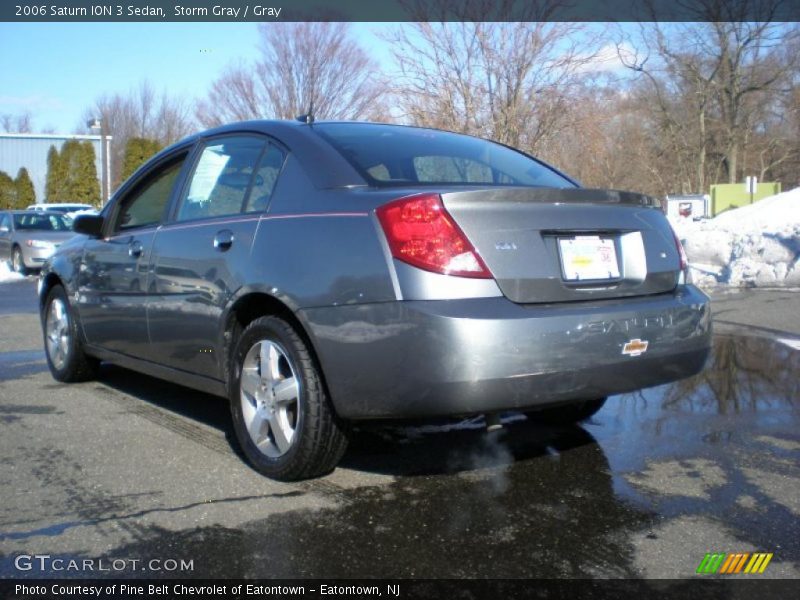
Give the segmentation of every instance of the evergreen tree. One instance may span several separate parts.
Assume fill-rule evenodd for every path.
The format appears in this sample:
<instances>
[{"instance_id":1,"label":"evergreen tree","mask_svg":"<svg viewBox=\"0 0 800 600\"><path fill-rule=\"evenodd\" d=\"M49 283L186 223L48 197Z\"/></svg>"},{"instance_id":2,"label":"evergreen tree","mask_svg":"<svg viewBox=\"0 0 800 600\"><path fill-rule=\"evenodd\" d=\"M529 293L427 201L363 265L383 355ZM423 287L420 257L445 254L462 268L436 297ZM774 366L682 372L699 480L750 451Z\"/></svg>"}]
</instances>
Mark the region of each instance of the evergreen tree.
<instances>
[{"instance_id":1,"label":"evergreen tree","mask_svg":"<svg viewBox=\"0 0 800 600\"><path fill-rule=\"evenodd\" d=\"M75 192L75 201L89 204L100 205L100 183L98 177L96 165L96 157L93 144L89 141L85 141L79 144L75 187L73 188Z\"/></svg>"},{"instance_id":2,"label":"evergreen tree","mask_svg":"<svg viewBox=\"0 0 800 600\"><path fill-rule=\"evenodd\" d=\"M159 151L161 150L161 145L157 140L136 137L128 140L125 146L122 172L121 176L123 181L132 175L138 168Z\"/></svg>"},{"instance_id":3,"label":"evergreen tree","mask_svg":"<svg viewBox=\"0 0 800 600\"><path fill-rule=\"evenodd\" d=\"M55 198L48 201L52 202L77 202L75 195L79 190L76 184L77 180L78 166L81 151L80 144L77 140L71 139L62 144L59 161L60 165L59 170L63 172L63 178L62 183Z\"/></svg>"},{"instance_id":4,"label":"evergreen tree","mask_svg":"<svg viewBox=\"0 0 800 600\"><path fill-rule=\"evenodd\" d=\"M48 152L47 163L48 167L46 180L45 195L46 202L53 203L59 202L64 199L63 194L67 177L67 173L63 159L58 150L55 146L51 146Z\"/></svg>"},{"instance_id":5,"label":"evergreen tree","mask_svg":"<svg viewBox=\"0 0 800 600\"><path fill-rule=\"evenodd\" d=\"M26 168L23 167L19 169L15 182L14 180L16 192L16 208L23 209L36 202L35 189L32 181Z\"/></svg>"},{"instance_id":6,"label":"evergreen tree","mask_svg":"<svg viewBox=\"0 0 800 600\"><path fill-rule=\"evenodd\" d=\"M97 174L94 147L90 141L80 142L76 140L69 140L63 145L59 161L65 171L65 180L58 198L59 202L79 202L100 205L100 186Z\"/></svg>"},{"instance_id":7,"label":"evergreen tree","mask_svg":"<svg viewBox=\"0 0 800 600\"><path fill-rule=\"evenodd\" d=\"M0 171L0 209L13 209L16 205L16 187L14 181L7 173Z\"/></svg>"}]
</instances>

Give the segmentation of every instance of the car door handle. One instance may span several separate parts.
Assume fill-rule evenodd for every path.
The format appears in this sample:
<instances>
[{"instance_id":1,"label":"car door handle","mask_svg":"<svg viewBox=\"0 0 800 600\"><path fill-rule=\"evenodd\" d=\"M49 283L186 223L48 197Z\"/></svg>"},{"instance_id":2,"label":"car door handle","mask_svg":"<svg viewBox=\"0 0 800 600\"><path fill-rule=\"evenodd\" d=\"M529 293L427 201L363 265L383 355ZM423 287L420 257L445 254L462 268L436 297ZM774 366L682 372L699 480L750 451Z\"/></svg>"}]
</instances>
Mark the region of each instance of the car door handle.
<instances>
[{"instance_id":1,"label":"car door handle","mask_svg":"<svg viewBox=\"0 0 800 600\"><path fill-rule=\"evenodd\" d=\"M130 257L137 258L141 256L143 250L142 245L138 240L130 241L128 252Z\"/></svg>"},{"instance_id":2,"label":"car door handle","mask_svg":"<svg viewBox=\"0 0 800 600\"><path fill-rule=\"evenodd\" d=\"M234 236L232 231L228 230L220 230L215 236L213 242L213 246L218 250L223 251L227 251L232 245L234 240Z\"/></svg>"}]
</instances>

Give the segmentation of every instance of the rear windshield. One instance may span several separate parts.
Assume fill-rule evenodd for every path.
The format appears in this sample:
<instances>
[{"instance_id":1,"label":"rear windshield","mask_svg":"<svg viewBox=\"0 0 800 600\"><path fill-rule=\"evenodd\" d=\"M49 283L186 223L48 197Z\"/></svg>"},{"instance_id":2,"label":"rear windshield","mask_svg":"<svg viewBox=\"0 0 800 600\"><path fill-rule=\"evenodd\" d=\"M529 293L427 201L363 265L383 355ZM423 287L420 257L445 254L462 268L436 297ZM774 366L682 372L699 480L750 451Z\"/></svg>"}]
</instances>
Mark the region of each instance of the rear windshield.
<instances>
[{"instance_id":1,"label":"rear windshield","mask_svg":"<svg viewBox=\"0 0 800 600\"><path fill-rule=\"evenodd\" d=\"M41 213L25 213L14 215L15 230L50 231L70 231L70 227L61 215Z\"/></svg>"},{"instance_id":2,"label":"rear windshield","mask_svg":"<svg viewBox=\"0 0 800 600\"><path fill-rule=\"evenodd\" d=\"M314 129L348 160L371 185L383 186L419 184L454 185L501 185L567 188L576 186L566 178L547 166L526 155L496 143L469 136L429 129L375 124L321 123L314 125Z\"/></svg>"}]
</instances>

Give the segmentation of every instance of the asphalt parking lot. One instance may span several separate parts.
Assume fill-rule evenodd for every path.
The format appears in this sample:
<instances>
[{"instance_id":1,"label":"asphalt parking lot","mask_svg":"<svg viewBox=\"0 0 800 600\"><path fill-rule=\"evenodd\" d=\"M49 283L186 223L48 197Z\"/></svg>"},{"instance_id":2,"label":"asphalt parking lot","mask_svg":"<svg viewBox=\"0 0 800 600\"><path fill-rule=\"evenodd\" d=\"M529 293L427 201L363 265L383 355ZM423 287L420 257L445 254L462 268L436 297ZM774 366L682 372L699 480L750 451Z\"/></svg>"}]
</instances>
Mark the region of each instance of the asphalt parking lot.
<instances>
[{"instance_id":1,"label":"asphalt parking lot","mask_svg":"<svg viewBox=\"0 0 800 600\"><path fill-rule=\"evenodd\" d=\"M502 432L486 434L479 419L455 424L420 424L358 430L340 467L326 478L293 484L273 482L250 470L232 448L228 411L224 401L119 368L105 365L99 381L67 386L52 381L45 363L35 305L35 279L0 286L0 577L318 577L465 578L572 577L691 578L707 552L767 552L775 555L762 577L798 578L800 567L800 293L788 291L729 293L715 296L716 334L713 361L704 373L688 381L611 398L602 411L581 427L548 428L511 413ZM56 570L53 559L117 562L123 569L100 572ZM20 564L19 555L50 555L47 561Z\"/></svg>"}]
</instances>

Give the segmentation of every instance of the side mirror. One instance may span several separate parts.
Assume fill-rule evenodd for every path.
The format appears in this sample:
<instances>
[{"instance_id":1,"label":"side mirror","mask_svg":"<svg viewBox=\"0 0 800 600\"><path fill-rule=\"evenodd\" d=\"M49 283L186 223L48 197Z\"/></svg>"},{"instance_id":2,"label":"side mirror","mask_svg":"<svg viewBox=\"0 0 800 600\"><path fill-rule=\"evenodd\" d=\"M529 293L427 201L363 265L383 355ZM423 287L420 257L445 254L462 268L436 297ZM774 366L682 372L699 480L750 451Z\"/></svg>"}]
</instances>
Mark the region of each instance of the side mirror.
<instances>
[{"instance_id":1,"label":"side mirror","mask_svg":"<svg viewBox=\"0 0 800 600\"><path fill-rule=\"evenodd\" d=\"M91 237L97 238L102 236L103 219L102 215L93 215L85 214L76 217L73 223L73 230L77 233L87 235Z\"/></svg>"}]
</instances>

